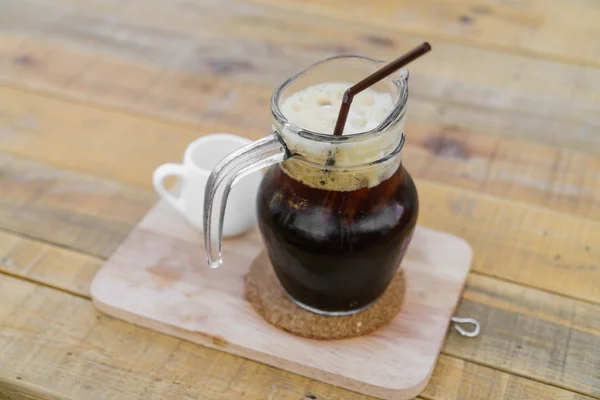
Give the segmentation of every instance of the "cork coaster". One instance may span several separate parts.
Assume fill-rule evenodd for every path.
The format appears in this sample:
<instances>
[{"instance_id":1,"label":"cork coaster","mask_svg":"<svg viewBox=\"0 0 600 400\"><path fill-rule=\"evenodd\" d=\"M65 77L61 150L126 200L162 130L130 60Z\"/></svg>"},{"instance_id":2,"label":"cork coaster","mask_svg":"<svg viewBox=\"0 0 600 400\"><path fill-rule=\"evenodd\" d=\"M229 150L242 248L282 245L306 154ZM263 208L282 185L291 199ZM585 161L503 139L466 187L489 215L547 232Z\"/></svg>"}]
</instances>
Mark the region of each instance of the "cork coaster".
<instances>
[{"instance_id":1,"label":"cork coaster","mask_svg":"<svg viewBox=\"0 0 600 400\"><path fill-rule=\"evenodd\" d=\"M342 339L365 335L382 327L392 320L402 308L405 292L405 279L402 270L398 272L382 296L373 304L365 310L357 314L346 316L323 316L308 311L298 306L291 301L281 286L269 261L266 253L262 252L251 264L250 271L246 278L246 297L258 313L269 323L287 332L303 337L322 340L331 340Z\"/></svg>"}]
</instances>

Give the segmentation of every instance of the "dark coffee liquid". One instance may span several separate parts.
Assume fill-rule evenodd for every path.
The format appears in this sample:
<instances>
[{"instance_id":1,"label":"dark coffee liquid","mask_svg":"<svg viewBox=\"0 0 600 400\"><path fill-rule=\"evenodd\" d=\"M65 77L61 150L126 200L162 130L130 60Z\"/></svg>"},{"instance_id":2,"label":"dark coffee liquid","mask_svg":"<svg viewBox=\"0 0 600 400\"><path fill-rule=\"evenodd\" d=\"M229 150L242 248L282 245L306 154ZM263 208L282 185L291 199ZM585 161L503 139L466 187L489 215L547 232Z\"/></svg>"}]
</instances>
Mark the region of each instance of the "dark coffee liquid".
<instances>
[{"instance_id":1,"label":"dark coffee liquid","mask_svg":"<svg viewBox=\"0 0 600 400\"><path fill-rule=\"evenodd\" d=\"M393 176L374 187L345 192L316 189L303 184L284 173L277 164L269 169L262 181L257 200L259 226L274 270L287 293L297 302L321 311L332 312L349 312L362 309L377 299L384 291L395 274L409 242L417 220L418 210L418 199L416 189L410 176L401 165Z\"/></svg>"}]
</instances>

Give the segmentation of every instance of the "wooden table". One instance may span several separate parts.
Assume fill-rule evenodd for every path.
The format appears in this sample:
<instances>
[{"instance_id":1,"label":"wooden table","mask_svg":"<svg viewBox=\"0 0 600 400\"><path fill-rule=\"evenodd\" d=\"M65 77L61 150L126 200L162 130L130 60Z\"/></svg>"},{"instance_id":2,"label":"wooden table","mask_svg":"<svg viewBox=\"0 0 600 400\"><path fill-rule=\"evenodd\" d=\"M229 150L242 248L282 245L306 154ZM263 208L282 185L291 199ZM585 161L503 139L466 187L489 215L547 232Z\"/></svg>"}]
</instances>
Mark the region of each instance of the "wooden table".
<instances>
[{"instance_id":1,"label":"wooden table","mask_svg":"<svg viewBox=\"0 0 600 400\"><path fill-rule=\"evenodd\" d=\"M224 130L255 139L269 133L269 94L283 79L317 60L339 53L353 53L391 59L424 40L432 42L433 52L412 66L405 164L416 179L422 203L420 223L465 237L475 248L474 266L457 314L479 318L484 328L480 338L468 340L450 331L424 399L600 399L600 2L593 0L420 0L346 2L342 0L52 0L0 1L0 399L320 399L360 399L364 396L153 332L98 314L89 300L88 285L95 272L157 198L150 186L151 171L162 162L179 160L187 143L200 135Z\"/></svg>"}]
</instances>

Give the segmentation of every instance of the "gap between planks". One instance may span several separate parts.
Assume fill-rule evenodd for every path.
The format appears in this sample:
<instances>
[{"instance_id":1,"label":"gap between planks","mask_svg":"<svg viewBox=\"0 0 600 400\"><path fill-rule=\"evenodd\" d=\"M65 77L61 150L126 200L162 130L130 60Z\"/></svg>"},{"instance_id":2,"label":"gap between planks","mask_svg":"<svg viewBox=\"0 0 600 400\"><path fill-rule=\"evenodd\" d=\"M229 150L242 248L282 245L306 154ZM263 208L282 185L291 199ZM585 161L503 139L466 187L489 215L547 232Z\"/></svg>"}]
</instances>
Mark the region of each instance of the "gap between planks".
<instances>
[{"instance_id":1,"label":"gap between planks","mask_svg":"<svg viewBox=\"0 0 600 400\"><path fill-rule=\"evenodd\" d=\"M27 282L55 290L66 293L70 295L91 301L89 295L83 294L76 291L66 288L62 288L47 282L42 282L30 277L17 273L2 268L2 263L0 259L0 274L1 274L21 280Z\"/></svg>"},{"instance_id":2,"label":"gap between planks","mask_svg":"<svg viewBox=\"0 0 600 400\"><path fill-rule=\"evenodd\" d=\"M13 379L7 378L0 375L0 399L4 399L3 394L7 392L7 400L18 400L22 399L43 400L72 400L72 399L58 394L52 391L46 389L36 384L24 380L17 376Z\"/></svg>"},{"instance_id":3,"label":"gap between planks","mask_svg":"<svg viewBox=\"0 0 600 400\"><path fill-rule=\"evenodd\" d=\"M442 350L440 354L469 363L517 377L530 381L539 383L548 386L600 400L600 396L568 388L545 380L532 377L500 367L495 366L471 359ZM54 290L62 292L91 302L91 298L87 295L81 294L67 290L65 290L43 282L39 282L24 276L10 273L0 269L0 274L6 275L17 279ZM70 400L42 389L37 385L29 383L25 383L25 394L31 396L36 399L65 400ZM14 387L13 391L19 387L15 382L11 382L0 375L0 389L4 384ZM191 343L184 339L175 339ZM148 329L142 327L135 325L140 329ZM427 398L421 397L417 398L427 400ZM19 382L25 382L21 380L16 380ZM114 318L107 315L108 318ZM449 326L449 331L452 329Z\"/></svg>"},{"instance_id":4,"label":"gap between planks","mask_svg":"<svg viewBox=\"0 0 600 400\"><path fill-rule=\"evenodd\" d=\"M418 36L425 36L432 39L427 39L433 42L435 40L442 42L480 49L496 51L495 52L521 56L525 56L531 58L551 61L555 61L568 64L585 67L600 68L600 61L590 60L583 60L571 57L531 50L532 49L514 48L491 42L483 43L472 40L461 38L456 38L430 32L424 32L417 29L406 29L390 28L395 32L408 34ZM364 23L361 26L374 28L378 26ZM310 13L310 15L316 15L324 17L321 13ZM304 14L309 14L305 10Z\"/></svg>"},{"instance_id":5,"label":"gap between planks","mask_svg":"<svg viewBox=\"0 0 600 400\"><path fill-rule=\"evenodd\" d=\"M76 100L64 95L48 91L41 91L24 87L14 84L0 83L0 87L16 90L26 93L64 102L96 108L105 111L159 123L164 123L185 128L185 129L196 128L192 123L137 111L87 100L83 101ZM467 188L444 183L424 178L417 177L418 180L451 189L464 191L468 193L474 193L485 198L509 202L519 205L525 205L539 210L548 211L561 215L577 218L581 218L585 219L586 217L547 207L532 202L512 199L501 196ZM87 170L78 170L67 166L61 165L60 167L68 170L86 174L101 179L105 178ZM8 152L30 160L41 162L36 158L25 154ZM144 186L133 184L128 184L135 187L147 190L149 189ZM527 144L537 144L539 143L523 140L520 141ZM600 220L600 219L591 217L595 220Z\"/></svg>"},{"instance_id":6,"label":"gap between planks","mask_svg":"<svg viewBox=\"0 0 600 400\"><path fill-rule=\"evenodd\" d=\"M155 122L172 124L176 126L187 128L195 128L198 126L188 120L165 115L161 115L135 109L128 106L111 104L101 100L97 100L89 96L85 97L79 97L52 88L28 86L20 82L5 80L0 80L0 88L14 90L33 95L66 102L86 107L92 107L103 111L119 113L123 115L138 118L143 118ZM417 93L412 93L410 98L440 106L453 106L464 110L476 112L479 111L506 113L514 114L525 117L537 117L539 115L519 109L505 110L479 104L471 104L453 100L446 100L440 98ZM560 122L587 125L592 125L586 121L569 119L563 118L555 114L551 116L545 116L544 119ZM232 76L229 81L232 84L238 83L243 84L249 83L242 79L238 80ZM526 143L536 144L540 144L540 142L522 139L517 139ZM200 74L201 77L211 78L211 75ZM270 107L269 103L264 107ZM274 90L276 86L271 87ZM263 86L268 87L264 83Z\"/></svg>"},{"instance_id":7,"label":"gap between planks","mask_svg":"<svg viewBox=\"0 0 600 400\"><path fill-rule=\"evenodd\" d=\"M516 202L512 200L500 200L494 195L482 194L476 191L462 188L457 190L454 186L445 185L435 182L433 183L429 180L424 179L420 182L427 184L428 190L433 194L438 192L443 193L449 188L455 195L448 197L468 197L477 202L484 203L496 203L494 207L500 209L506 205L510 205L514 211L528 215L535 214L536 209L544 211L543 216L552 219L556 218L569 225L585 226L586 219L563 212L550 209L543 206L536 206L534 208L532 203ZM507 282L513 282L518 285L524 287L531 287L549 293L555 293L560 296L573 299L579 300L585 303L595 304L599 300L592 287L592 299L584 297L578 298L578 293L572 290L568 292L572 294L564 294L560 286L545 284L538 286L536 281L526 276L524 280L519 274L509 274L504 276L503 280ZM477 267L476 269L483 276L488 276L497 279L497 268L481 268ZM131 228L137 221L138 215L135 220L129 219L122 222L126 223L119 230L123 238ZM101 255L107 257L117 247L119 240L113 240ZM139 210L139 219L152 206L149 202L137 207L136 216ZM17 231L21 232L18 226L5 226L5 229L12 232ZM28 234L20 234L24 237L37 238L36 231L34 230ZM45 242L54 243L52 236L46 236ZM148 194L152 192L147 189L143 189L138 192ZM575 281L585 286L585 282L580 279L576 279ZM74 249L79 247L68 246L63 245L62 247ZM598 225L593 223L595 228L592 232L597 232ZM542 265L540 262L537 269L533 270L539 270ZM572 229L568 231L573 233L578 231ZM585 261L588 263L593 263L592 259ZM431 224L432 219L430 217L427 221ZM475 236L470 235L471 238L476 241ZM487 253L483 252L479 254L484 256ZM447 217L448 210L443 214ZM523 280L529 282L524 285ZM92 235L87 239L96 237ZM590 276L595 279L597 275ZM568 248L562 248L564 252ZM97 261L104 258L96 258ZM577 277L576 273L571 276ZM575 246L575 241L571 243ZM460 232L455 232L460 235ZM45 240L35 239L41 241ZM488 242L481 242L484 244Z\"/></svg>"},{"instance_id":8,"label":"gap between planks","mask_svg":"<svg viewBox=\"0 0 600 400\"><path fill-rule=\"evenodd\" d=\"M600 399L600 396L595 395L591 393L587 393L577 390L569 388L566 388L560 385L543 380L545 379L529 377L521 373L511 371L505 368L492 366L480 361L472 360L455 355L449 352L441 351L441 354L458 359L486 368L492 369L496 371L502 372L510 375L519 377L530 381L534 381L544 385L556 388L588 397L595 399Z\"/></svg>"},{"instance_id":9,"label":"gap between planks","mask_svg":"<svg viewBox=\"0 0 600 400\"><path fill-rule=\"evenodd\" d=\"M490 278L495 280L538 291L544 293L559 296L571 300L592 305L600 305L600 302L595 302L591 300L583 298L578 298L571 295L537 287L513 280L506 279L492 274L487 274L483 272L471 270L468 274ZM86 256L102 263L107 260L92 253L83 251L66 245L54 243L47 240L36 238L14 231L4 228L0 228L0 232L9 234L19 238L40 243L60 249L66 250L73 253ZM74 291L34 279L6 269L2 268L2 264L7 261L10 262L10 257L0 257L0 272L10 276L71 294L78 297L90 299L90 296Z\"/></svg>"},{"instance_id":10,"label":"gap between planks","mask_svg":"<svg viewBox=\"0 0 600 400\"><path fill-rule=\"evenodd\" d=\"M527 48L512 47L490 41L482 42L462 36L452 36L452 35L419 29L402 28L402 24L397 24L392 27L386 24L385 29L395 32L417 36L427 37L429 41L437 41L469 47L494 51L500 53L524 56L532 58L553 61L580 66L600 68L600 60L586 60L573 57L550 53ZM357 27L366 27L379 30L381 26L368 23L366 18L361 22L344 18L336 19L324 12L314 11L309 7L299 8L296 6L280 6L275 2L267 4L263 2L259 3L266 8L281 11L285 11L304 14L306 16L314 16L328 20L347 23Z\"/></svg>"},{"instance_id":11,"label":"gap between planks","mask_svg":"<svg viewBox=\"0 0 600 400\"><path fill-rule=\"evenodd\" d=\"M106 259L99 256L93 253L84 251L71 246L69 246L59 243L57 243L35 237L30 236L26 234L1 227L0 228L0 233L6 233L21 239L32 241L44 244L60 249L66 250L70 252L92 258L98 261L104 262Z\"/></svg>"}]
</instances>

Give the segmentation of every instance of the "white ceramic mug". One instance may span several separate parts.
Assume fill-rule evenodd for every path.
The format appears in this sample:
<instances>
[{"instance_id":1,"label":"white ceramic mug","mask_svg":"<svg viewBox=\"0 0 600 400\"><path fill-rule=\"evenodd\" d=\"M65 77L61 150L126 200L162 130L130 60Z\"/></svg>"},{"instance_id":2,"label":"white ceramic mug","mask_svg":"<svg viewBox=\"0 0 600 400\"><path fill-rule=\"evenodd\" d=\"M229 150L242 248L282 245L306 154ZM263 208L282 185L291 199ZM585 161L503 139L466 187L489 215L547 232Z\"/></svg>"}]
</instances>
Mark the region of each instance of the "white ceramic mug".
<instances>
[{"instance_id":1,"label":"white ceramic mug","mask_svg":"<svg viewBox=\"0 0 600 400\"><path fill-rule=\"evenodd\" d=\"M203 222L204 192L208 177L218 162L227 155L251 142L251 141L233 134L221 133L208 135L195 140L187 147L182 164L170 163L161 165L154 171L153 178L154 187L159 195L182 214L195 228L202 230ZM256 223L255 199L262 176L260 171L249 175L240 180L231 190L227 203L223 229L223 236L233 236L238 235L252 228ZM179 197L173 194L163 186L164 179L170 176L178 177L180 184Z\"/></svg>"}]
</instances>

